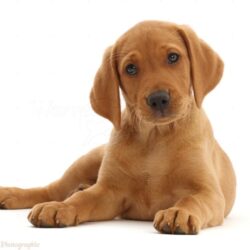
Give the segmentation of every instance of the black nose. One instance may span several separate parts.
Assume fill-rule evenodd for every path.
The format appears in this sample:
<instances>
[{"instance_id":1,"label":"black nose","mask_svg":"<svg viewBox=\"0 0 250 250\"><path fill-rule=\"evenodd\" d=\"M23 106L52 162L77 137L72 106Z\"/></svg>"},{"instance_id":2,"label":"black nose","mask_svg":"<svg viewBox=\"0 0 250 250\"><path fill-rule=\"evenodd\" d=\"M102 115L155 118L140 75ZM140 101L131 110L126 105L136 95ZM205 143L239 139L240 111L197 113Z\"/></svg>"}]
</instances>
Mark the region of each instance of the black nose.
<instances>
[{"instance_id":1,"label":"black nose","mask_svg":"<svg viewBox=\"0 0 250 250\"><path fill-rule=\"evenodd\" d=\"M159 111L164 111L167 107L169 103L170 99L170 95L165 91L158 91L149 95L147 99L147 104L153 109Z\"/></svg>"}]
</instances>

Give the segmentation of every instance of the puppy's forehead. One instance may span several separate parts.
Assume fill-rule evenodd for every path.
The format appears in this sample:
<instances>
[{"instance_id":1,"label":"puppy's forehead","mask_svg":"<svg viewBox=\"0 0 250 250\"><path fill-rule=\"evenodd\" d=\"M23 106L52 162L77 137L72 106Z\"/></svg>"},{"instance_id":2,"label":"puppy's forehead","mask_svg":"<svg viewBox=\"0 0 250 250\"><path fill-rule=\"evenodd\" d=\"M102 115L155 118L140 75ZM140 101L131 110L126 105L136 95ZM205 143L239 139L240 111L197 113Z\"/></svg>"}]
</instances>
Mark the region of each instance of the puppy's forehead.
<instances>
[{"instance_id":1,"label":"puppy's forehead","mask_svg":"<svg viewBox=\"0 0 250 250\"><path fill-rule=\"evenodd\" d=\"M183 41L180 35L179 35L177 26L175 24L158 22L154 21L149 21L140 23L135 26L129 30L118 40L117 44L120 50L125 51L123 52L130 51L136 49L142 50L146 51L153 48L170 44L174 44L177 46L183 47L184 45Z\"/></svg>"}]
</instances>

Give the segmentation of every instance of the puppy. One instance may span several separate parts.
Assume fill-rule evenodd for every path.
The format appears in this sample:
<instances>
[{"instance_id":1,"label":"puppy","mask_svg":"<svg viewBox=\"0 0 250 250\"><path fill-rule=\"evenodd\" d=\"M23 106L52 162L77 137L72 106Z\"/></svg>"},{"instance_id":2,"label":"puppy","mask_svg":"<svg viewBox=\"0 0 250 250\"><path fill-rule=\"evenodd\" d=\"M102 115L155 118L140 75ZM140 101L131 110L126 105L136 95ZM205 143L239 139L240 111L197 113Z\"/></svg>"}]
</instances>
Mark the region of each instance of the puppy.
<instances>
[{"instance_id":1,"label":"puppy","mask_svg":"<svg viewBox=\"0 0 250 250\"><path fill-rule=\"evenodd\" d=\"M201 107L203 99L220 81L223 71L223 63L217 54L187 26L155 21L147 21L138 24L121 36L115 44L106 50L102 63L96 75L90 97L91 104L96 113L110 120L114 126L109 143L94 149L76 161L60 179L44 187L27 189L13 188L0 188L0 208L11 209L33 207L28 217L30 222L37 227L58 227L71 226L90 221L109 220L118 216L128 219L153 221L154 226L160 233L175 234L196 234L203 228L220 225L231 210L235 199L236 179L230 160L215 140L209 120ZM121 113L119 88L127 104L125 110Z\"/></svg>"}]
</instances>

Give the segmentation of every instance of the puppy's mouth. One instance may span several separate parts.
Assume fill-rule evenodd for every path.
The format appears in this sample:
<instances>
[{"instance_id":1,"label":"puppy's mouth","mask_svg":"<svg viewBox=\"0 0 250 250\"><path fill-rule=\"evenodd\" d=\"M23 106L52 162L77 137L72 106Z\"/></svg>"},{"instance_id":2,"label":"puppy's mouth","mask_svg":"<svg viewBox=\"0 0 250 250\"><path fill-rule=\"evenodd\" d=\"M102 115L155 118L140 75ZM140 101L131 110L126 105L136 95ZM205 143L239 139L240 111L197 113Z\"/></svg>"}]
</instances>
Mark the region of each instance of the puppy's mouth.
<instances>
[{"instance_id":1,"label":"puppy's mouth","mask_svg":"<svg viewBox=\"0 0 250 250\"><path fill-rule=\"evenodd\" d=\"M149 119L146 119L148 122L156 124L169 124L180 118L180 115L172 114L166 111L162 112L156 111L158 112L154 112Z\"/></svg>"},{"instance_id":2,"label":"puppy's mouth","mask_svg":"<svg viewBox=\"0 0 250 250\"><path fill-rule=\"evenodd\" d=\"M175 114L169 111L170 110L158 111L154 111L150 110L149 112L143 112L141 109L138 113L138 117L142 120L148 123L154 124L158 125L157 124L165 125L163 124L169 124L181 118L182 116L179 114Z\"/></svg>"},{"instance_id":3,"label":"puppy's mouth","mask_svg":"<svg viewBox=\"0 0 250 250\"><path fill-rule=\"evenodd\" d=\"M158 111L154 111L152 115L154 118L155 116L155 119L161 120L165 118L167 118L168 114L169 113L165 110L156 110Z\"/></svg>"},{"instance_id":4,"label":"puppy's mouth","mask_svg":"<svg viewBox=\"0 0 250 250\"><path fill-rule=\"evenodd\" d=\"M144 121L147 123L158 125L166 125L177 121L178 120L185 118L189 113L190 105L191 104L188 98L187 101L184 101L180 103L170 103L166 109L158 110L153 109L149 107L142 106L137 108L136 112L137 116L138 116L139 120Z\"/></svg>"},{"instance_id":5,"label":"puppy's mouth","mask_svg":"<svg viewBox=\"0 0 250 250\"><path fill-rule=\"evenodd\" d=\"M174 97L172 94L172 99L170 99L170 95L163 91L159 91L161 92L156 92L151 95L145 99L141 99L141 101L136 105L135 110L136 115L140 121L144 121L144 122L156 125L166 125L175 122L180 119L184 118L189 112L192 103L192 99L188 96L180 98Z\"/></svg>"}]
</instances>

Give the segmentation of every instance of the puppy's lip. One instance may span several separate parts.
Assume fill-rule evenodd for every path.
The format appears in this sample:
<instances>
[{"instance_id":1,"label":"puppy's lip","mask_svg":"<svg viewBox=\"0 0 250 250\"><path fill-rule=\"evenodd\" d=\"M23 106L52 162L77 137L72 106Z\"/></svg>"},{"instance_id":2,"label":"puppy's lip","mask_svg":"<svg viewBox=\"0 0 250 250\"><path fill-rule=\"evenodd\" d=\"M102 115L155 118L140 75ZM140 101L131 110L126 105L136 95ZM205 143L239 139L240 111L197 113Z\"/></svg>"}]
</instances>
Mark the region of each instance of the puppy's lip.
<instances>
[{"instance_id":1,"label":"puppy's lip","mask_svg":"<svg viewBox=\"0 0 250 250\"><path fill-rule=\"evenodd\" d=\"M154 117L158 119L162 119L167 117L168 115L166 111L155 111L153 114Z\"/></svg>"},{"instance_id":2,"label":"puppy's lip","mask_svg":"<svg viewBox=\"0 0 250 250\"><path fill-rule=\"evenodd\" d=\"M168 124L172 122L172 121L176 119L176 116L169 114L165 112L166 113L161 113L156 115L156 114L151 115L151 117L147 117L145 120L150 123L155 124Z\"/></svg>"}]
</instances>

